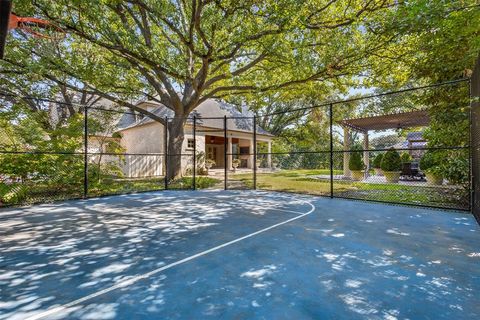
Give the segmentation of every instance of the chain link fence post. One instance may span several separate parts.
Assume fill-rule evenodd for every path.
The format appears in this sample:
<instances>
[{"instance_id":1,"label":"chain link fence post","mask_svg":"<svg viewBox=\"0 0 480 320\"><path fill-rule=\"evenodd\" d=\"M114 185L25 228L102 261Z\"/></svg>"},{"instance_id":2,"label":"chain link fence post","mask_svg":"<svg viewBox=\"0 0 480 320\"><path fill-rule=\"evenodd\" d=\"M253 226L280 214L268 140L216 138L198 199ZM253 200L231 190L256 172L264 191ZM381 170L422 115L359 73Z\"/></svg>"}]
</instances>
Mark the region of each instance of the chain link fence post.
<instances>
[{"instance_id":1,"label":"chain link fence post","mask_svg":"<svg viewBox=\"0 0 480 320\"><path fill-rule=\"evenodd\" d=\"M88 107L84 105L84 179L83 194L83 198L87 198L88 194Z\"/></svg>"},{"instance_id":2,"label":"chain link fence post","mask_svg":"<svg viewBox=\"0 0 480 320\"><path fill-rule=\"evenodd\" d=\"M193 138L194 142L193 149L193 167L192 171L193 177L193 190L196 190L196 160L197 162L196 155L196 142L197 144L196 135L196 116L193 116Z\"/></svg>"},{"instance_id":3,"label":"chain link fence post","mask_svg":"<svg viewBox=\"0 0 480 320\"><path fill-rule=\"evenodd\" d=\"M256 190L257 188L257 119L256 115L254 115L253 120L253 151L254 155L253 160L253 189Z\"/></svg>"},{"instance_id":4,"label":"chain link fence post","mask_svg":"<svg viewBox=\"0 0 480 320\"><path fill-rule=\"evenodd\" d=\"M333 198L334 190L333 180L334 172L333 173L334 168L333 149L333 104L329 104L329 128L330 148L329 152L330 160L330 198Z\"/></svg>"},{"instance_id":5,"label":"chain link fence post","mask_svg":"<svg viewBox=\"0 0 480 320\"><path fill-rule=\"evenodd\" d=\"M471 177L471 206L472 212L480 225L480 55L479 55L470 83L470 99L471 103L470 114L470 145Z\"/></svg>"},{"instance_id":6,"label":"chain link fence post","mask_svg":"<svg viewBox=\"0 0 480 320\"><path fill-rule=\"evenodd\" d=\"M168 117L165 117L164 132L164 156L165 160L164 169L164 189L167 190L168 190L168 160L169 162L168 155Z\"/></svg>"},{"instance_id":7,"label":"chain link fence post","mask_svg":"<svg viewBox=\"0 0 480 320\"><path fill-rule=\"evenodd\" d=\"M228 178L227 163L228 159L227 152L228 145L227 128L227 117L225 114L224 119L224 190L227 190L228 188Z\"/></svg>"}]
</instances>

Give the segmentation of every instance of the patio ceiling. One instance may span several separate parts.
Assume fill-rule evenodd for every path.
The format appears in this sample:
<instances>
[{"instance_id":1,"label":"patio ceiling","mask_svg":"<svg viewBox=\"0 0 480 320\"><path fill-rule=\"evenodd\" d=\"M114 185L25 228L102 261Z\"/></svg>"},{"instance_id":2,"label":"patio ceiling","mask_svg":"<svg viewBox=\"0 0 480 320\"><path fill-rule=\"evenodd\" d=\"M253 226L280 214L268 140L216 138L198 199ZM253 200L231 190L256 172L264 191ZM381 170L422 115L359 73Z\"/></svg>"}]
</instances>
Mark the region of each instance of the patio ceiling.
<instances>
[{"instance_id":1,"label":"patio ceiling","mask_svg":"<svg viewBox=\"0 0 480 320\"><path fill-rule=\"evenodd\" d=\"M372 130L377 130L396 129L427 126L430 120L427 110L419 110L417 111L413 111L400 113L366 117L362 118L345 119L338 122L343 126L348 127L358 131L366 133Z\"/></svg>"}]
</instances>

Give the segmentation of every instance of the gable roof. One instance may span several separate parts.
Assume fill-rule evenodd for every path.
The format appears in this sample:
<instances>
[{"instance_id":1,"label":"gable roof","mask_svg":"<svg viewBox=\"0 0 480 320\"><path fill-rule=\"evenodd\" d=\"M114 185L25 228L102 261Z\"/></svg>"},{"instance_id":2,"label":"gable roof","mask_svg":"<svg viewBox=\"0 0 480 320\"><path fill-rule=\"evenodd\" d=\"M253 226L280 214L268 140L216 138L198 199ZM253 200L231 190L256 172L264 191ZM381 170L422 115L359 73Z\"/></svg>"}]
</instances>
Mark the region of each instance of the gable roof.
<instances>
[{"instance_id":1,"label":"gable roof","mask_svg":"<svg viewBox=\"0 0 480 320\"><path fill-rule=\"evenodd\" d=\"M193 116L196 116L196 125L209 128L219 129L223 130L224 126L224 121L223 117L227 116L227 129L230 131L237 131L253 133L253 116L255 115L244 107L240 111L236 106L217 99L208 99L199 105L189 116L187 123L193 124ZM118 124L119 131L121 131L150 123L156 122L147 116L140 119L135 119L135 115L128 113L123 115ZM165 106L153 101L140 102L138 106L143 106L152 107L153 109L149 111L160 117L174 117L174 112ZM273 135L257 125L257 134L268 135L273 136Z\"/></svg>"}]
</instances>

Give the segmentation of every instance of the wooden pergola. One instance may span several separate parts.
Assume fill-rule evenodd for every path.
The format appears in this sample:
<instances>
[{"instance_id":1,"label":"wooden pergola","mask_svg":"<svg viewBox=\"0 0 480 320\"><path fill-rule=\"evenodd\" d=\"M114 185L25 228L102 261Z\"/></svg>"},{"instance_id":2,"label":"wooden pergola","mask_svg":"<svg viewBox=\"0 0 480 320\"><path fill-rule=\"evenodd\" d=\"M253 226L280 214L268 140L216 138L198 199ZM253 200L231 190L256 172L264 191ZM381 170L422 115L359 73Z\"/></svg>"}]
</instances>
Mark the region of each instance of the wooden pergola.
<instances>
[{"instance_id":1,"label":"wooden pergola","mask_svg":"<svg viewBox=\"0 0 480 320\"><path fill-rule=\"evenodd\" d=\"M391 114L358 118L340 120L339 123L344 129L344 150L347 151L351 149L350 130L353 130L364 134L363 149L368 150L369 148L369 131L410 128L415 127L423 127L428 126L430 122L430 118L427 110L416 110L418 111L413 111ZM350 177L351 173L348 167L350 155L348 152L344 152L344 176ZM364 159L365 167L369 169L369 159L368 152L369 151L364 151Z\"/></svg>"}]
</instances>

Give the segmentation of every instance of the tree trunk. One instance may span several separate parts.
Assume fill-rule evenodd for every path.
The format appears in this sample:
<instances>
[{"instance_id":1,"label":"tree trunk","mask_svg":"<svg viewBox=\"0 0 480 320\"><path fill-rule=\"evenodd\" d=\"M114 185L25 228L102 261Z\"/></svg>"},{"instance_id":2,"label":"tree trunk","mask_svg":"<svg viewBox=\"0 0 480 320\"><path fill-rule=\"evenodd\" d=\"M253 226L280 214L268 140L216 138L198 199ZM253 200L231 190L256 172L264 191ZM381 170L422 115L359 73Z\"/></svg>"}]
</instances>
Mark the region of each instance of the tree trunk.
<instances>
[{"instance_id":1,"label":"tree trunk","mask_svg":"<svg viewBox=\"0 0 480 320\"><path fill-rule=\"evenodd\" d=\"M187 119L184 117L180 117L176 114L176 118L171 119L168 124L168 155L167 159L168 163L167 168L167 177L168 181L183 177L182 176L182 156L181 158L182 151L182 147L184 139L184 127Z\"/></svg>"}]
</instances>

